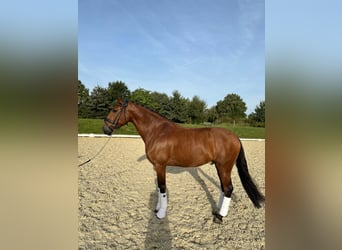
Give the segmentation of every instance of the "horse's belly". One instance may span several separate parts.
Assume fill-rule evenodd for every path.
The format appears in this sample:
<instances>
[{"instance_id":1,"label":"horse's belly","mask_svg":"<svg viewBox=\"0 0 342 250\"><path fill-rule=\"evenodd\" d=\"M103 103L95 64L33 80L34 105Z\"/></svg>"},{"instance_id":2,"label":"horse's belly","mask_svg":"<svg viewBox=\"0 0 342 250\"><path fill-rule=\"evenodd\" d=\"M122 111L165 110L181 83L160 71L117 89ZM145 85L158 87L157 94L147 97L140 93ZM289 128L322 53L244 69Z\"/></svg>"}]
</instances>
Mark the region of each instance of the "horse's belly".
<instances>
[{"instance_id":1,"label":"horse's belly","mask_svg":"<svg viewBox=\"0 0 342 250\"><path fill-rule=\"evenodd\" d=\"M194 167L202 165L207 163L213 160L210 151L197 148L193 148L179 147L181 148L177 148L171 152L169 159L168 165L180 166L185 167Z\"/></svg>"},{"instance_id":2,"label":"horse's belly","mask_svg":"<svg viewBox=\"0 0 342 250\"><path fill-rule=\"evenodd\" d=\"M188 134L182 134L178 135L178 139L174 134L172 137L163 138L159 138L151 144L146 145L146 152L150 161L154 164L169 165L173 166L190 167L194 167L202 165L212 161L215 159L215 148L213 140L205 133L196 134L191 134L191 130L184 130Z\"/></svg>"}]
</instances>

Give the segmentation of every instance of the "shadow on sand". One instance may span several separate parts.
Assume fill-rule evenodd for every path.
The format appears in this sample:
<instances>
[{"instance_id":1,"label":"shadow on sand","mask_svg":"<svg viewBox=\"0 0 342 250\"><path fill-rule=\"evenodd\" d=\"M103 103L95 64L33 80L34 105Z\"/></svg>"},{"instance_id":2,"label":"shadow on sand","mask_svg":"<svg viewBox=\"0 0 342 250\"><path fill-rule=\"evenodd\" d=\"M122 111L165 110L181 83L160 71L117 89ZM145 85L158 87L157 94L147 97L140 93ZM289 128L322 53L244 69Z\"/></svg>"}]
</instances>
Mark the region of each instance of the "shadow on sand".
<instances>
[{"instance_id":1,"label":"shadow on sand","mask_svg":"<svg viewBox=\"0 0 342 250\"><path fill-rule=\"evenodd\" d=\"M148 206L149 208L149 219L145 241L145 249L172 249L172 238L171 233L169 227L169 222L167 217L161 220L157 219L154 211L157 203L157 194L154 190L153 192L151 192Z\"/></svg>"},{"instance_id":2,"label":"shadow on sand","mask_svg":"<svg viewBox=\"0 0 342 250\"><path fill-rule=\"evenodd\" d=\"M205 182L201 176L202 176L208 180L214 185L217 187L217 190L221 190L221 189L218 178L217 180L214 179L203 171L200 167L187 167L187 168L172 166L167 166L167 173L175 174L179 174L184 172L185 171L189 172L194 179L198 182L206 194L208 200L211 206L212 210L213 213L217 212L218 208L216 202L213 198ZM139 162L143 161L148 159L147 158L145 154L141 156L136 160Z\"/></svg>"},{"instance_id":3,"label":"shadow on sand","mask_svg":"<svg viewBox=\"0 0 342 250\"><path fill-rule=\"evenodd\" d=\"M214 179L203 171L200 167L188 167L186 168L174 166L167 166L167 170L166 168L167 173L174 174L179 174L185 172L183 171L189 172L194 179L198 182L204 191L211 206L213 214L217 212L218 210L217 204L210 192L204 180L203 181L204 178L211 182L213 185L217 187L217 191L221 190L218 177L217 176L217 180ZM139 162L143 161L148 159L147 158L145 154L141 156L136 160ZM157 197L153 198L155 202L155 203L151 205L154 206L157 202ZM236 197L234 193L232 195L232 200L236 200ZM156 196L155 192L154 194L150 194ZM152 210L153 212L153 208L152 206Z\"/></svg>"},{"instance_id":4,"label":"shadow on sand","mask_svg":"<svg viewBox=\"0 0 342 250\"><path fill-rule=\"evenodd\" d=\"M208 175L202 170L198 167L190 167L186 168L178 167L171 166L173 167L167 167L167 173L176 174L177 174L181 173L185 171L191 174L191 175L200 185L204 191L211 206L212 210L213 213L217 211L217 206L216 202L213 198L204 180L202 179L201 174L203 176L217 187L217 190L221 189L220 188L217 181L212 178L212 177Z\"/></svg>"}]
</instances>

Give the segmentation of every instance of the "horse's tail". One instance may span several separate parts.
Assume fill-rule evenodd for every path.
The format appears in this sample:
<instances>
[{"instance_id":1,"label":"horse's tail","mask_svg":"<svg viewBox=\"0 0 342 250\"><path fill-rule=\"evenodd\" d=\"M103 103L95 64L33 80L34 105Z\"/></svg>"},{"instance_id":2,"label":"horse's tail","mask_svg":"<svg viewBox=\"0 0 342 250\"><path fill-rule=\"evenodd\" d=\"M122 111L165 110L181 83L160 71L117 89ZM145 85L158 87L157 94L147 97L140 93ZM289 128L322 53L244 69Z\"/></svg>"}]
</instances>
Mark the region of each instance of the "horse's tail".
<instances>
[{"instance_id":1,"label":"horse's tail","mask_svg":"<svg viewBox=\"0 0 342 250\"><path fill-rule=\"evenodd\" d=\"M240 141L241 146L240 151L238 157L236 161L236 164L238 171L239 176L243 186L246 192L253 203L255 207L260 208L262 203L266 200L265 199L264 195L258 190L258 188L251 177L248 170L248 167L243 148L241 143Z\"/></svg>"}]
</instances>

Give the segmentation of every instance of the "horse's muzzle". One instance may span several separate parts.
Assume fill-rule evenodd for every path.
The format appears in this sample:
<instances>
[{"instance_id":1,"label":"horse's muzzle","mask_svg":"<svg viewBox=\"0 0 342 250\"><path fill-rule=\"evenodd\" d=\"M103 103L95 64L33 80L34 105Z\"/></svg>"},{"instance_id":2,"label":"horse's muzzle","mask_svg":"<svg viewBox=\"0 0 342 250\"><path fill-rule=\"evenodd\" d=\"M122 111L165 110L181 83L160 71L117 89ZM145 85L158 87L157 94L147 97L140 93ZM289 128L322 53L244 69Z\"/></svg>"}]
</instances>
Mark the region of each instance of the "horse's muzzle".
<instances>
[{"instance_id":1,"label":"horse's muzzle","mask_svg":"<svg viewBox=\"0 0 342 250\"><path fill-rule=\"evenodd\" d=\"M108 135L111 135L113 133L113 129L112 128L105 125L103 127L103 132Z\"/></svg>"}]
</instances>

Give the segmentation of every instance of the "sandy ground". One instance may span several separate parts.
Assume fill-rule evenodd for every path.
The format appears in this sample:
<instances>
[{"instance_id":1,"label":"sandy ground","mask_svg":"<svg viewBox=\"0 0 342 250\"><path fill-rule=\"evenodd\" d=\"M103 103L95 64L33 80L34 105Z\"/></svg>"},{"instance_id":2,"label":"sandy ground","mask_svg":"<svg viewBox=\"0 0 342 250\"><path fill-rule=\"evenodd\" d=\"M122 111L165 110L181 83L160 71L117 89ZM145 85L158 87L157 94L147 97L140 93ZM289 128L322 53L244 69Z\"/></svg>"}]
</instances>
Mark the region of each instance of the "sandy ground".
<instances>
[{"instance_id":1,"label":"sandy ground","mask_svg":"<svg viewBox=\"0 0 342 250\"><path fill-rule=\"evenodd\" d=\"M155 180L156 176L152 166L146 158L143 140L134 138L111 138L108 144L96 158L87 164L79 168L79 249L265 249L265 208L255 209L244 190L238 176L236 167L233 168L232 177L234 190L228 216L223 219L223 224L219 225L213 222L212 212L217 210L217 203L219 196L219 180L214 166L209 164L196 168L167 167L167 173L166 182L168 190L168 213L166 218L162 220L157 219L153 211L156 205L157 199ZM243 141L250 172L260 188L261 192L265 193L264 169L265 163L265 141ZM93 156L106 142L107 138L98 138L78 137L78 161L81 163Z\"/></svg>"}]
</instances>

